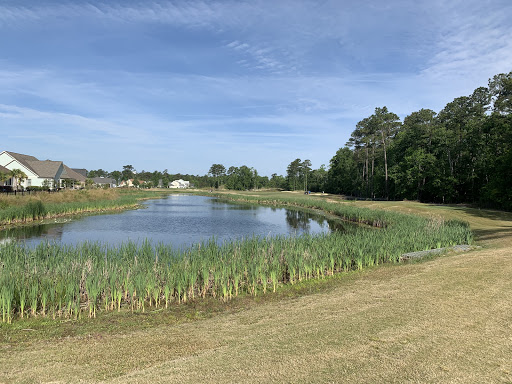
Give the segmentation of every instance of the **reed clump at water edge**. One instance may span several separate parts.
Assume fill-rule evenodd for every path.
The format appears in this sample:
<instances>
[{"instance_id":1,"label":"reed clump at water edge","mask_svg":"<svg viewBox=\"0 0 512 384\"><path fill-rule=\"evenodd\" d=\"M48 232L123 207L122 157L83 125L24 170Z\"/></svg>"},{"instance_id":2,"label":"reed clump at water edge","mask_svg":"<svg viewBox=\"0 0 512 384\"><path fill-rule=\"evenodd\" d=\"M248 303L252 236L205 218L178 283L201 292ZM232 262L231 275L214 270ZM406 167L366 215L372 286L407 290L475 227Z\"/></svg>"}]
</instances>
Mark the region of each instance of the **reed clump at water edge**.
<instances>
[{"instance_id":1,"label":"reed clump at water edge","mask_svg":"<svg viewBox=\"0 0 512 384\"><path fill-rule=\"evenodd\" d=\"M71 190L50 194L46 194L43 192L33 196L0 196L0 226L7 226L12 224L25 223L37 220L68 215L112 210L137 207L139 199L148 197L148 193L136 191L123 191L98 189L96 190Z\"/></svg>"},{"instance_id":2,"label":"reed clump at water edge","mask_svg":"<svg viewBox=\"0 0 512 384\"><path fill-rule=\"evenodd\" d=\"M226 301L241 294L257 295L269 291L274 291L282 284L292 284L309 279L322 278L342 271L357 270L387 262L394 263L399 262L401 253L472 242L472 235L468 225L459 221L446 221L388 212L349 207L321 201L325 210L356 221L378 223L382 228L368 228L357 226L347 231L312 236L260 238L256 237L218 244L213 239L184 250L174 249L170 246L152 244L147 241L141 244L129 243L116 247L95 243L84 243L72 246L53 244L41 244L32 250L17 242L0 247L0 305L2 313L2 322L9 323L15 318L50 316L54 318L79 318L83 316L95 317L98 311L144 311L149 308L159 308L206 297L215 297Z\"/></svg>"}]
</instances>

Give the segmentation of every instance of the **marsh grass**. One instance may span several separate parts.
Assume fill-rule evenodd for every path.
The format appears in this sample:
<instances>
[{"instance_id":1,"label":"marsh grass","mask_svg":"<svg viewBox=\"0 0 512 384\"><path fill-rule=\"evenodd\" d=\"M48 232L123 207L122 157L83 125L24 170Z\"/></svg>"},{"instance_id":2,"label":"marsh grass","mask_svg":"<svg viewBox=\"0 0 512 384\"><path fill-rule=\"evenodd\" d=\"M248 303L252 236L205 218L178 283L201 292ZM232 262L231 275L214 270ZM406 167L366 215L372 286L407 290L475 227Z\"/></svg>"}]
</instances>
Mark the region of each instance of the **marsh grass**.
<instances>
[{"instance_id":1,"label":"marsh grass","mask_svg":"<svg viewBox=\"0 0 512 384\"><path fill-rule=\"evenodd\" d=\"M29 196L0 196L0 226L5 226L60 216L93 212L97 212L135 207L141 199L161 196L161 193L155 192L145 192L133 190L124 191L112 190L94 189L92 190L70 190L57 193L48 194L44 192Z\"/></svg>"},{"instance_id":2,"label":"marsh grass","mask_svg":"<svg viewBox=\"0 0 512 384\"><path fill-rule=\"evenodd\" d=\"M360 208L317 200L294 198L270 201L243 195L246 202L284 205L320 209L343 219L371 225L376 227L355 226L345 232L335 232L313 236L260 238L255 237L219 244L213 239L184 250L178 250L166 245L145 242L141 244L127 243L117 247L96 243L84 243L71 246L43 243L32 249L16 243L4 245L0 253L0 301L2 308L2 321L9 323L16 317L45 317L75 319L83 317L96 317L99 311L108 312L118 311L122 308L142 312L205 298L215 298L226 302L240 294L257 296L270 290L275 291L282 285L323 278L343 271L358 270L384 263L398 263L402 253L472 242L472 235L467 224L460 221L449 221Z\"/></svg>"}]
</instances>

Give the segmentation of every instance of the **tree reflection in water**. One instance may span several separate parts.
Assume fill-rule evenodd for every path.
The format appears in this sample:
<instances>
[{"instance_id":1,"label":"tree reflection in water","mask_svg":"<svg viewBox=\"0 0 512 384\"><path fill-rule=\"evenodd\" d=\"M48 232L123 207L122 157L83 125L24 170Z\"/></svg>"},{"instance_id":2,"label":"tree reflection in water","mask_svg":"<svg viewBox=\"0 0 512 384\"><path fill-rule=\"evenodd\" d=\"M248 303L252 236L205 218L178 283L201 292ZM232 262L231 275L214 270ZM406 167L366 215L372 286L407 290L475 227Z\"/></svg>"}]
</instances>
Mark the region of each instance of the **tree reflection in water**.
<instances>
[{"instance_id":1,"label":"tree reflection in water","mask_svg":"<svg viewBox=\"0 0 512 384\"><path fill-rule=\"evenodd\" d=\"M5 230L0 231L0 242L5 243L9 242L14 239L19 240L25 240L33 238L44 238L51 241L57 241L61 240L63 233L63 223L55 223L57 224L52 224L30 225L10 228Z\"/></svg>"},{"instance_id":2,"label":"tree reflection in water","mask_svg":"<svg viewBox=\"0 0 512 384\"><path fill-rule=\"evenodd\" d=\"M312 213L306 211L287 209L286 212L286 221L288 226L296 231L305 232L310 232L311 222L313 221L317 223L321 228L325 228L326 224L331 231L341 231L345 229L341 222L337 220L330 220L323 216L318 214Z\"/></svg>"}]
</instances>

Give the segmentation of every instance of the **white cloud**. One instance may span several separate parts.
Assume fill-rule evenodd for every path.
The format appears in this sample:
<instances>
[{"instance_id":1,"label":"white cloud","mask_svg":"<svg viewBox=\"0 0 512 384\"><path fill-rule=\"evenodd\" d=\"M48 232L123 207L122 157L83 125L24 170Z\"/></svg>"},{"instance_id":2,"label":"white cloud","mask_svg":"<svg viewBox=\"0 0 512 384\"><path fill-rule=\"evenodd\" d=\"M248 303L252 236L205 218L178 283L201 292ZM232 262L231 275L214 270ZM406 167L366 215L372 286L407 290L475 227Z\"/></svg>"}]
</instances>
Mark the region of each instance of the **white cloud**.
<instances>
[{"instance_id":1,"label":"white cloud","mask_svg":"<svg viewBox=\"0 0 512 384\"><path fill-rule=\"evenodd\" d=\"M5 53L0 74L0 119L9 134L3 142L4 146L23 146L29 137L58 142L72 156L79 156L81 145L88 145L99 161L113 162L135 156L143 163L137 167L154 168L149 159L163 159L180 150L182 171L200 172L208 166L198 162L248 163L264 173L280 161L290 161L297 157L310 157L315 163L326 163L336 150L346 142L357 121L371 114L375 107L385 106L402 117L421 108L431 108L437 111L454 98L470 92L496 73L510 71L512 60L512 7L508 1L465 2L425 1L354 2L326 1L233 1L139 2L34 3L30 6L0 4L0 32L39 31L56 28L63 39L79 37L89 44L89 34L98 33L96 44L79 46L77 59L53 46L55 52L48 53L26 46L29 57L4 41L0 43ZM27 43L46 44L35 32ZM97 58L111 67L93 66ZM141 55L147 44L155 44Z\"/></svg>"}]
</instances>

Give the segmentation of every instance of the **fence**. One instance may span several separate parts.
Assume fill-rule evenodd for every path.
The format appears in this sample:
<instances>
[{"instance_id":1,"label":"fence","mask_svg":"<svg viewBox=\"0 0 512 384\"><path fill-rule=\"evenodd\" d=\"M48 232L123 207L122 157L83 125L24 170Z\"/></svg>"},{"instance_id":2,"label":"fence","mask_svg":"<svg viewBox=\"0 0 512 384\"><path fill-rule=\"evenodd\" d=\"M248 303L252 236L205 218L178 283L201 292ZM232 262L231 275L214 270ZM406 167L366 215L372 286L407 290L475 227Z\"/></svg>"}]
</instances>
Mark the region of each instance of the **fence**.
<instances>
[{"instance_id":1,"label":"fence","mask_svg":"<svg viewBox=\"0 0 512 384\"><path fill-rule=\"evenodd\" d=\"M43 193L54 193L59 192L59 189L53 190L47 189L49 190L5 190L0 188L0 195L12 195L17 196L21 195L21 196L38 194Z\"/></svg>"}]
</instances>

